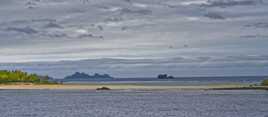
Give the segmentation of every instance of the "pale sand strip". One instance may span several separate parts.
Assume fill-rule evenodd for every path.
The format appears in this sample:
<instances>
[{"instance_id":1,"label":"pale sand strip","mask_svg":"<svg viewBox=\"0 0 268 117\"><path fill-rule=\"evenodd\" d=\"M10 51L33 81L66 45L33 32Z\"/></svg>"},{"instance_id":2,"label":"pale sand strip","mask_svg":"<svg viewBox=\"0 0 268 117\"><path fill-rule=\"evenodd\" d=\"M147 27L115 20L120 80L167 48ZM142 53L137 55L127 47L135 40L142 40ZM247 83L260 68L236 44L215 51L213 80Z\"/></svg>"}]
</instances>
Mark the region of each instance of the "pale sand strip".
<instances>
[{"instance_id":1,"label":"pale sand strip","mask_svg":"<svg viewBox=\"0 0 268 117\"><path fill-rule=\"evenodd\" d=\"M45 85L21 84L17 84L13 85L0 85L0 89L41 89L53 89L72 90L94 90L101 87L108 87L108 88L117 90L119 89L123 90L132 89L143 89L147 90L162 89L167 89L186 90L200 90L219 89L240 89L247 88L251 89L259 88L268 89L268 87L250 87L247 85L215 85L197 86L154 86L136 85L127 85L121 84L123 85L105 84L106 85L98 84L79 85L70 84L58 85Z\"/></svg>"}]
</instances>

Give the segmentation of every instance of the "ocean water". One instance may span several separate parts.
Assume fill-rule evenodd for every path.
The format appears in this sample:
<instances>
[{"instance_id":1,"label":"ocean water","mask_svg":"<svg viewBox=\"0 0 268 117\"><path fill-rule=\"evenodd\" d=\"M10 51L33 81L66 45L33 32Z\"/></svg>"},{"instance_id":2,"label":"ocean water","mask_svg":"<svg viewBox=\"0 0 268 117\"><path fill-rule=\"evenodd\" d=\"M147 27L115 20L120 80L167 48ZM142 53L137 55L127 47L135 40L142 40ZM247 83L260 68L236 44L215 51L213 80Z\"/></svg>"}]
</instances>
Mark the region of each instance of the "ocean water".
<instances>
[{"instance_id":1,"label":"ocean water","mask_svg":"<svg viewBox=\"0 0 268 117\"><path fill-rule=\"evenodd\" d=\"M182 78L184 77L172 79L167 79L147 78L121 78L109 79L101 80L103 79L83 80L67 81L63 82L69 84L67 83L88 84L93 83L112 84L129 84L148 85L155 85L159 86L164 85L173 86L180 85L199 85L218 84L260 84L263 80L268 78L268 77L262 76L248 76L240 77L236 76L238 77L190 77Z\"/></svg>"},{"instance_id":2,"label":"ocean water","mask_svg":"<svg viewBox=\"0 0 268 117\"><path fill-rule=\"evenodd\" d=\"M121 90L104 91L84 90L0 90L0 116L3 117L268 117L268 91L241 90L223 91L174 91L155 91Z\"/></svg>"}]
</instances>

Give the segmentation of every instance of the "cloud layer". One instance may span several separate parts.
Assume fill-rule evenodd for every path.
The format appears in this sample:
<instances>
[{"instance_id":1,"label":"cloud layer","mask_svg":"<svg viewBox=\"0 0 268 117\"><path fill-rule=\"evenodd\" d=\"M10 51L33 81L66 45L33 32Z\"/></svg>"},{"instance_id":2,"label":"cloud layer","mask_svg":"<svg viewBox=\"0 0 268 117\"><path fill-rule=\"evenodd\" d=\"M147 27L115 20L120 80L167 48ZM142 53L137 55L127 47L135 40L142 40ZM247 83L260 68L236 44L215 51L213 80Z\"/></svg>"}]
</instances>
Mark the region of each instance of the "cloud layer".
<instances>
[{"instance_id":1,"label":"cloud layer","mask_svg":"<svg viewBox=\"0 0 268 117\"><path fill-rule=\"evenodd\" d=\"M61 72L61 74L67 74L79 70L86 71L109 72L117 75L121 74L125 76L151 76L160 72L167 72L178 75L193 75L191 70L196 69L196 75L214 75L226 73L228 75L259 74L265 74L263 69L267 69L267 65L268 23L268 5L267 1L261 0L112 0L13 0L0 0L0 69L14 69L21 68L31 72L37 72L50 74L61 77L56 72ZM59 67L62 71L53 71ZM235 74L231 71L237 71ZM214 70L213 74L209 73Z\"/></svg>"}]
</instances>

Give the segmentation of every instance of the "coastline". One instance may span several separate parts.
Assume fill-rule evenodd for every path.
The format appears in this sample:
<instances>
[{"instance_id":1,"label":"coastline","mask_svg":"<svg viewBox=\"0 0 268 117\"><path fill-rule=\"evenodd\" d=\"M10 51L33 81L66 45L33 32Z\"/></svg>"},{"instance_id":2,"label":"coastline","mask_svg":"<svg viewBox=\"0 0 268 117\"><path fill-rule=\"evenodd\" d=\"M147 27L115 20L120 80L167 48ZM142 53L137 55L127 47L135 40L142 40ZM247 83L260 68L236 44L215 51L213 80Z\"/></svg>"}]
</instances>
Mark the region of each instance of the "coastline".
<instances>
[{"instance_id":1,"label":"coastline","mask_svg":"<svg viewBox=\"0 0 268 117\"><path fill-rule=\"evenodd\" d=\"M95 90L98 88L103 87L107 87L111 89L112 90L268 90L268 86L259 86L241 85L237 84L237 85L228 84L224 84L220 85L219 84L215 85L211 84L211 85L188 86L155 86L141 85L121 84L0 84L0 90Z\"/></svg>"}]
</instances>

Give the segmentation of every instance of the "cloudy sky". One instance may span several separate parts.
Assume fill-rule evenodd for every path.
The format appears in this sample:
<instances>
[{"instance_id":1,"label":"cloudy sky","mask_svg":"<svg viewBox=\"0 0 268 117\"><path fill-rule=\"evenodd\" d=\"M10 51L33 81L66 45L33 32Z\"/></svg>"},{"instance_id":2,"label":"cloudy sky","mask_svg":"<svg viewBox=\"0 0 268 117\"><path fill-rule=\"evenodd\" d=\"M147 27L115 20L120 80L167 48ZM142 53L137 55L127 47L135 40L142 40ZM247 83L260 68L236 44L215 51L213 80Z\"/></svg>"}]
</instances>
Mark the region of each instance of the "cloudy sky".
<instances>
[{"instance_id":1,"label":"cloudy sky","mask_svg":"<svg viewBox=\"0 0 268 117\"><path fill-rule=\"evenodd\" d=\"M0 0L0 69L21 69L30 72L42 74L47 74L59 78L63 77L77 71L89 73L108 73L117 77L153 77L160 73L166 73L178 76L205 76L226 75L230 76L235 75L268 75L268 1L266 0Z\"/></svg>"}]
</instances>

